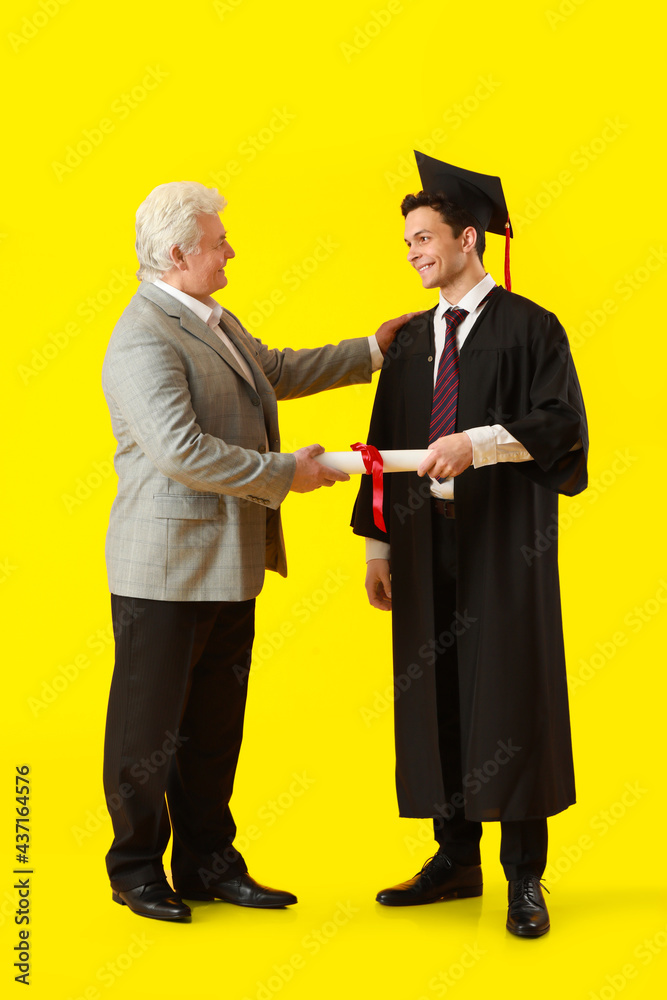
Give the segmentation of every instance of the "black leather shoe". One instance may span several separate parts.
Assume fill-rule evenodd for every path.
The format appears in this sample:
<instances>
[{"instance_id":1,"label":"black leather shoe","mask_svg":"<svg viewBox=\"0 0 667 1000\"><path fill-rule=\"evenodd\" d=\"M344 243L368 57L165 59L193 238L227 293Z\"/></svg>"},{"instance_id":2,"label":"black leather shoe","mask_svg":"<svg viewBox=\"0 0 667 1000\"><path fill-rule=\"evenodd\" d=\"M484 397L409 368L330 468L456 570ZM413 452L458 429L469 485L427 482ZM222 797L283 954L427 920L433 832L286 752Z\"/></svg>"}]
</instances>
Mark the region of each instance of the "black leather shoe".
<instances>
[{"instance_id":1,"label":"black leather shoe","mask_svg":"<svg viewBox=\"0 0 667 1000\"><path fill-rule=\"evenodd\" d=\"M146 884L124 891L112 890L112 897L115 902L129 907L131 911L138 915L151 918L179 922L191 922L191 910L182 900L179 895L172 890L165 879Z\"/></svg>"},{"instance_id":2,"label":"black leather shoe","mask_svg":"<svg viewBox=\"0 0 667 1000\"><path fill-rule=\"evenodd\" d=\"M479 865L460 865L450 859L446 854L439 852L426 862L419 873L408 881L381 891L376 897L377 901L384 905L393 906L418 905L446 899L474 897L482 895L483 887L482 871Z\"/></svg>"},{"instance_id":3,"label":"black leather shoe","mask_svg":"<svg viewBox=\"0 0 667 1000\"><path fill-rule=\"evenodd\" d=\"M290 892L273 889L258 883L247 873L231 879L214 883L205 890L200 889L190 891L184 888L181 894L188 899L199 900L212 900L216 899L242 906L261 908L280 908L297 903L297 897Z\"/></svg>"},{"instance_id":4,"label":"black leather shoe","mask_svg":"<svg viewBox=\"0 0 667 1000\"><path fill-rule=\"evenodd\" d=\"M507 929L516 936L525 937L538 937L546 933L550 928L550 921L539 878L533 875L529 875L517 880L510 880L508 886L508 906Z\"/></svg>"}]
</instances>

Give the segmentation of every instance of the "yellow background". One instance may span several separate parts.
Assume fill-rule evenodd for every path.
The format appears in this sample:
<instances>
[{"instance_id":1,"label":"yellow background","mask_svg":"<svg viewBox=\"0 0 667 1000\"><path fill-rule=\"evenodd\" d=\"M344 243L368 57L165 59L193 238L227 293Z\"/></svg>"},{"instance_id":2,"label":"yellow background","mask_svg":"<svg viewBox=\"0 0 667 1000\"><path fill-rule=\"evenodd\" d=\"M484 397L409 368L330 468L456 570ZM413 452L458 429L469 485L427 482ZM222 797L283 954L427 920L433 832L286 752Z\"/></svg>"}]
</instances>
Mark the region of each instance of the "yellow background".
<instances>
[{"instance_id":1,"label":"yellow background","mask_svg":"<svg viewBox=\"0 0 667 1000\"><path fill-rule=\"evenodd\" d=\"M30 764L32 789L32 997L64 998L197 996L255 1000L332 997L432 1000L441 996L655 997L665 970L667 913L659 901L664 877L664 642L667 569L663 534L665 443L662 287L664 283L663 42L659 7L588 0L460 4L420 0L345 0L325 5L248 0L97 4L84 0L19 0L3 13L5 140L0 259L5 285L2 594L4 612L0 975L6 996L14 990L13 767ZM258 605L257 657L233 807L254 876L298 893L299 905L283 913L197 903L190 927L143 920L112 904L103 861L111 836L101 788L102 734L113 657L102 543L116 482L110 464L114 443L100 383L100 367L112 327L134 290L133 212L155 184L180 178L217 185L230 202L224 216L236 254L221 300L272 346L310 346L373 332L384 318L434 303L405 262L399 200L419 185L411 151L415 147L465 167L501 175L513 220L513 289L553 309L570 333L591 424L591 490L562 506L561 568L579 803L550 822L551 933L537 942L516 940L505 932L505 884L497 858L499 830L490 824L484 836L485 896L481 899L390 911L373 902L377 890L412 875L433 851L428 822L398 819L394 798L389 619L366 604L362 544L346 527L358 482L288 499L283 507L291 576L268 579ZM284 450L318 441L331 450L342 450L366 434L374 387L365 386L280 405ZM502 240L491 236L485 265L502 281ZM311 265L319 240L328 248L326 259ZM285 297L267 316L275 289Z\"/></svg>"}]
</instances>

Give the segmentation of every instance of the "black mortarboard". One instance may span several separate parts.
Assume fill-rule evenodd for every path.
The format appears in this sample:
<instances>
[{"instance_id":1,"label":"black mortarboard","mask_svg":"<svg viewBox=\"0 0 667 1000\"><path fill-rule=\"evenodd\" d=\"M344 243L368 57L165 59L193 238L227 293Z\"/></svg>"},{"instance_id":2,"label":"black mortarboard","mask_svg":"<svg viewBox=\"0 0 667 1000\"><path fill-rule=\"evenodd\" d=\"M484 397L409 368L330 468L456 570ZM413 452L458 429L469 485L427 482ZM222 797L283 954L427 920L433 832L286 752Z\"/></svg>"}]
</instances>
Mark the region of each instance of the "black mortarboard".
<instances>
[{"instance_id":1,"label":"black mortarboard","mask_svg":"<svg viewBox=\"0 0 667 1000\"><path fill-rule=\"evenodd\" d=\"M509 273L509 239L513 234L501 182L499 177L471 171L440 161L414 150L423 190L432 194L441 193L458 206L471 213L486 231L506 236L506 287L510 288Z\"/></svg>"},{"instance_id":2,"label":"black mortarboard","mask_svg":"<svg viewBox=\"0 0 667 1000\"><path fill-rule=\"evenodd\" d=\"M506 224L509 220L507 208L501 182L499 177L466 170L435 159L415 150L415 155L420 175L423 190L429 193L443 193L453 202L473 215L488 232L505 236ZM510 236L513 235L510 225Z\"/></svg>"}]
</instances>

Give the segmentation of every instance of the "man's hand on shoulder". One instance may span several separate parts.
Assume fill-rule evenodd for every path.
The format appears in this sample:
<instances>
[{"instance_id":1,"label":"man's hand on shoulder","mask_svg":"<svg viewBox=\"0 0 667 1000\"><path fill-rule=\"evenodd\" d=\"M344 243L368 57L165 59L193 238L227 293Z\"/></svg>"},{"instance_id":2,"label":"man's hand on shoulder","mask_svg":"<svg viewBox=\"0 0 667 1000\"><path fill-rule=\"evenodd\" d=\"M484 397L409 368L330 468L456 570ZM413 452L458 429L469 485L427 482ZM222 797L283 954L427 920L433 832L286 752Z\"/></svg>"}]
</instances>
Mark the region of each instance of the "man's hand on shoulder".
<instances>
[{"instance_id":1,"label":"man's hand on shoulder","mask_svg":"<svg viewBox=\"0 0 667 1000\"><path fill-rule=\"evenodd\" d=\"M403 326L413 318L421 314L424 310L411 312L385 322L380 326L375 335L379 347L384 356L393 341L398 331Z\"/></svg>"},{"instance_id":2,"label":"man's hand on shoulder","mask_svg":"<svg viewBox=\"0 0 667 1000\"><path fill-rule=\"evenodd\" d=\"M466 433L462 432L441 437L429 445L429 453L419 466L417 472L422 477L426 472L434 479L454 477L460 474L472 464L473 458L473 451L471 439Z\"/></svg>"},{"instance_id":3,"label":"man's hand on shoulder","mask_svg":"<svg viewBox=\"0 0 667 1000\"><path fill-rule=\"evenodd\" d=\"M349 481L350 477L346 474L316 462L314 456L324 453L324 448L316 443L312 445L302 448L293 453L296 460L296 469L290 490L299 493L306 493L324 486L330 487L336 482Z\"/></svg>"}]
</instances>

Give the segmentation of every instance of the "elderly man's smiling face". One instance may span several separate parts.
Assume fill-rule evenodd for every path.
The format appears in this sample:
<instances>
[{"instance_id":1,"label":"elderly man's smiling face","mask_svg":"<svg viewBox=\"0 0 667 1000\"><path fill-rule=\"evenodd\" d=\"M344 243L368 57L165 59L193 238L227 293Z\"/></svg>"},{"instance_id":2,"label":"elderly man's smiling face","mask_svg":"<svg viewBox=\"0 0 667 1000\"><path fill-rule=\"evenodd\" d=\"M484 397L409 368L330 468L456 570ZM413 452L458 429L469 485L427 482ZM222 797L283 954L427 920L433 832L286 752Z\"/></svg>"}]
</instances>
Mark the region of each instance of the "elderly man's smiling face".
<instances>
[{"instance_id":1,"label":"elderly man's smiling face","mask_svg":"<svg viewBox=\"0 0 667 1000\"><path fill-rule=\"evenodd\" d=\"M196 218L202 234L198 247L198 252L183 255L177 247L172 247L172 257L175 267L163 277L167 280L177 278L179 289L203 302L228 283L224 265L236 255L227 239L226 232L219 215L201 214Z\"/></svg>"}]
</instances>

